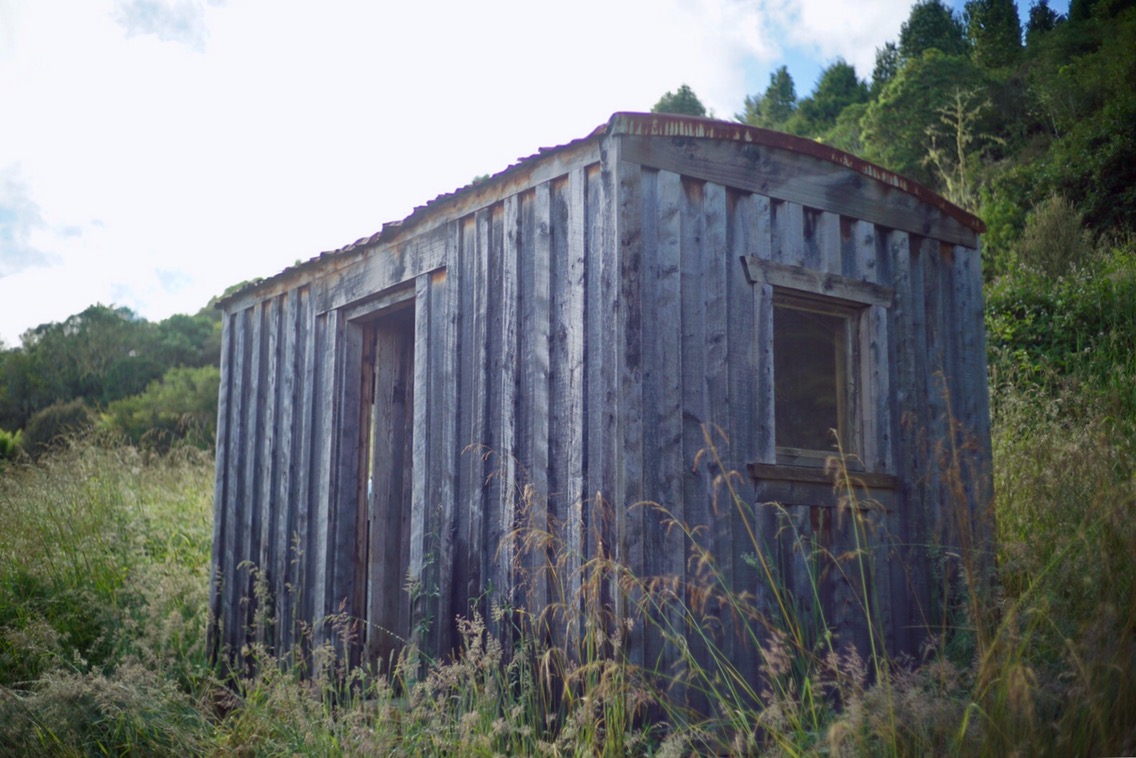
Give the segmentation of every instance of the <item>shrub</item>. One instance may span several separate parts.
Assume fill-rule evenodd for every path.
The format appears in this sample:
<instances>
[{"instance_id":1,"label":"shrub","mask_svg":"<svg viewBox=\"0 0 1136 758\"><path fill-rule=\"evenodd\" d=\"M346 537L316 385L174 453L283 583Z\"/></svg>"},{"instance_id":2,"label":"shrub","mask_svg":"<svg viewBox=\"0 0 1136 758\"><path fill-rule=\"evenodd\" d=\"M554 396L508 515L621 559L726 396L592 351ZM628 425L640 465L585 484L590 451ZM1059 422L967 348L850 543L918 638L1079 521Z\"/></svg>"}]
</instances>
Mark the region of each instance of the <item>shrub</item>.
<instances>
[{"instance_id":1,"label":"shrub","mask_svg":"<svg viewBox=\"0 0 1136 758\"><path fill-rule=\"evenodd\" d=\"M37 457L60 445L66 438L82 434L90 430L94 423L93 413L82 399L77 399L67 402L57 402L33 414L29 419L23 431L22 442L24 448L32 457Z\"/></svg>"},{"instance_id":2,"label":"shrub","mask_svg":"<svg viewBox=\"0 0 1136 758\"><path fill-rule=\"evenodd\" d=\"M1083 264L1092 250L1091 235L1083 226L1083 215L1063 196L1055 194L1046 199L1028 216L1024 232L1017 246L1017 257L1020 262L1054 278L1067 274L1075 267Z\"/></svg>"},{"instance_id":3,"label":"shrub","mask_svg":"<svg viewBox=\"0 0 1136 758\"><path fill-rule=\"evenodd\" d=\"M0 429L0 462L17 459L21 451L21 441L22 435L19 430L13 433Z\"/></svg>"},{"instance_id":4,"label":"shrub","mask_svg":"<svg viewBox=\"0 0 1136 758\"><path fill-rule=\"evenodd\" d=\"M124 435L131 443L164 450L176 441L182 440L202 448L209 448L213 446L218 408L219 370L215 365L196 368L174 368L167 372L160 381L151 382L144 393L112 402L107 408L105 419L110 428Z\"/></svg>"}]
</instances>

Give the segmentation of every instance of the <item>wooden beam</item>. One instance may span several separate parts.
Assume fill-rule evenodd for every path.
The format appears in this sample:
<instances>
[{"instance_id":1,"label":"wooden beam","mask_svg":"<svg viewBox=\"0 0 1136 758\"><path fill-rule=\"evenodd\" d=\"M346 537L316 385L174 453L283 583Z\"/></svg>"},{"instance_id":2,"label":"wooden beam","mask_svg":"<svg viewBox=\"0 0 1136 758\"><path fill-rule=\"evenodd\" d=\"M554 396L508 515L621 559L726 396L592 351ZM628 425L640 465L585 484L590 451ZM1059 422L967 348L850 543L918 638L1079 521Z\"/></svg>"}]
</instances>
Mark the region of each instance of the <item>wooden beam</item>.
<instances>
[{"instance_id":1,"label":"wooden beam","mask_svg":"<svg viewBox=\"0 0 1136 758\"><path fill-rule=\"evenodd\" d=\"M720 183L727 187L751 191L771 198L869 221L885 226L971 247L976 247L977 233L937 208L921 201L914 195L832 162L770 146L707 139L642 137L628 135L620 137L623 159L692 177Z\"/></svg>"},{"instance_id":2,"label":"wooden beam","mask_svg":"<svg viewBox=\"0 0 1136 758\"><path fill-rule=\"evenodd\" d=\"M891 288L830 273L821 272L761 259L752 255L746 255L741 258L749 281L753 284L769 284L776 287L791 289L809 294L826 296L862 305L875 305L890 306L895 295Z\"/></svg>"}]
</instances>

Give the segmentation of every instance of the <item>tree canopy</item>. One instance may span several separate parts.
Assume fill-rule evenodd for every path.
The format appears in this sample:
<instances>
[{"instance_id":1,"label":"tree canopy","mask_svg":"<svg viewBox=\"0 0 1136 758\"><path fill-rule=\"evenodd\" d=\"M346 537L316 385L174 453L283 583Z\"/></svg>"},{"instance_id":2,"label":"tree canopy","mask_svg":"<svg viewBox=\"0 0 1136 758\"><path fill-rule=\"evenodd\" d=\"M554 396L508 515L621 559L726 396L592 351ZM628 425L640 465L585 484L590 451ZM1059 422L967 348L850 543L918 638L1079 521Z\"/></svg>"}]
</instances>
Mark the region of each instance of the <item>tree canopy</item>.
<instances>
[{"instance_id":1,"label":"tree canopy","mask_svg":"<svg viewBox=\"0 0 1136 758\"><path fill-rule=\"evenodd\" d=\"M921 57L927 50L936 49L950 56L964 55L969 51L964 25L951 9L940 0L919 0L913 7L907 20L901 25L898 49L901 60L910 61Z\"/></svg>"},{"instance_id":2,"label":"tree canopy","mask_svg":"<svg viewBox=\"0 0 1136 758\"><path fill-rule=\"evenodd\" d=\"M650 110L654 113L665 113L703 117L707 116L707 110L693 90L686 84L682 84L675 92L667 91Z\"/></svg>"}]
</instances>

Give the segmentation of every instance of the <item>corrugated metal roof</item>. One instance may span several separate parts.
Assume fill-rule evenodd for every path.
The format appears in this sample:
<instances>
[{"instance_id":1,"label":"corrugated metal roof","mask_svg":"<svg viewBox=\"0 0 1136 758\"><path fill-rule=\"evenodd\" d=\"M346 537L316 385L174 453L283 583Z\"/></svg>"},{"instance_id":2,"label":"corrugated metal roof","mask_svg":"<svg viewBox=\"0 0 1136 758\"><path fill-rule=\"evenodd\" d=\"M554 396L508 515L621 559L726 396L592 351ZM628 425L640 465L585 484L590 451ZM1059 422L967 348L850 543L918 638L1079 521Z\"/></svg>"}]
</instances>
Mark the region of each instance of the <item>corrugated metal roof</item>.
<instances>
[{"instance_id":1,"label":"corrugated metal roof","mask_svg":"<svg viewBox=\"0 0 1136 758\"><path fill-rule=\"evenodd\" d=\"M956 206L921 184L843 151L809 139L744 124L683 115L625 112L618 112L586 136L561 145L539 148L537 153L522 158L489 178L440 195L413 209L410 215L401 220L384 223L378 232L334 250L324 252L288 268L273 276L249 285L219 300L218 307L233 299L276 281L285 276L320 267L331 258L342 257L387 240L424 220L437 208L476 188L484 188L528 168L532 163L609 135L621 135L698 138L735 141L792 151L835 163L913 195L978 233L985 232L985 224L976 216Z\"/></svg>"}]
</instances>

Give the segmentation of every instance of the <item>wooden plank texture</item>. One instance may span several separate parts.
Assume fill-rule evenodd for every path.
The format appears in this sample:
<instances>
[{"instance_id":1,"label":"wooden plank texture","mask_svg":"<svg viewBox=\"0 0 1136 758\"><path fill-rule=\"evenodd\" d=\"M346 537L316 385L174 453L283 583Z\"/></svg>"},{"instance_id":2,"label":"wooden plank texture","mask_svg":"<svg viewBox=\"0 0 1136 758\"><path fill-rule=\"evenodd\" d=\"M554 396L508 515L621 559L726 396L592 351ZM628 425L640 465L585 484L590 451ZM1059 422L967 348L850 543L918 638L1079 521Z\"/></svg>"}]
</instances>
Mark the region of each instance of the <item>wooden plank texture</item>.
<instances>
[{"instance_id":1,"label":"wooden plank texture","mask_svg":"<svg viewBox=\"0 0 1136 758\"><path fill-rule=\"evenodd\" d=\"M659 139L625 136L620 139L623 159L647 166L719 183L727 187L751 191L772 198L870 221L884 226L972 247L977 243L975 232L932 206L923 203L914 196L831 162L770 147L699 139Z\"/></svg>"}]
</instances>

